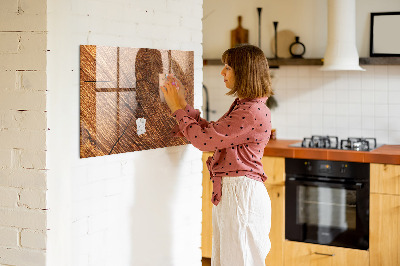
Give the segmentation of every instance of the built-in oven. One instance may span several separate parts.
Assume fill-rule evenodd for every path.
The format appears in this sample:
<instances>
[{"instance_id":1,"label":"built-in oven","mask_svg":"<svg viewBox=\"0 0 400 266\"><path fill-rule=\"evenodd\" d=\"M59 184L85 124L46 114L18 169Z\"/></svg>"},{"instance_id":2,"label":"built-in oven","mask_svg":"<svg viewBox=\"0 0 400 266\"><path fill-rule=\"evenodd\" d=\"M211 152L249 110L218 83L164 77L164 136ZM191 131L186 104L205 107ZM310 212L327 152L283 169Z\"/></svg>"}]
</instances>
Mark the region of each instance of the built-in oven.
<instances>
[{"instance_id":1,"label":"built-in oven","mask_svg":"<svg viewBox=\"0 0 400 266\"><path fill-rule=\"evenodd\" d=\"M286 175L285 222L285 236L288 240L312 243L367 250L369 245L369 164L364 163L299 159L287 158L285 162Z\"/></svg>"}]
</instances>

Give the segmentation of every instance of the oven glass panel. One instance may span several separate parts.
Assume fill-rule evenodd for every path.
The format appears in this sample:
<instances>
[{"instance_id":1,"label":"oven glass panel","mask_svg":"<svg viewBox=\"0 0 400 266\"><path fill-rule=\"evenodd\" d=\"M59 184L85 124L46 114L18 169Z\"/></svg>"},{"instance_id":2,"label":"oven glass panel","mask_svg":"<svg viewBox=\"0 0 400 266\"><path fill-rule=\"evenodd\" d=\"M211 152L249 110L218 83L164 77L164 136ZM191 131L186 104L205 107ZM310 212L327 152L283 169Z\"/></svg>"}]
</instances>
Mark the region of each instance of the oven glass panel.
<instances>
[{"instance_id":1,"label":"oven glass panel","mask_svg":"<svg viewBox=\"0 0 400 266\"><path fill-rule=\"evenodd\" d=\"M332 228L339 229L339 231L344 231L350 229L356 229L356 191L342 188L317 187L311 186L298 186L297 197L298 209L297 222L299 224L306 224L309 226L317 226L320 228ZM323 235L318 234L323 238Z\"/></svg>"}]
</instances>

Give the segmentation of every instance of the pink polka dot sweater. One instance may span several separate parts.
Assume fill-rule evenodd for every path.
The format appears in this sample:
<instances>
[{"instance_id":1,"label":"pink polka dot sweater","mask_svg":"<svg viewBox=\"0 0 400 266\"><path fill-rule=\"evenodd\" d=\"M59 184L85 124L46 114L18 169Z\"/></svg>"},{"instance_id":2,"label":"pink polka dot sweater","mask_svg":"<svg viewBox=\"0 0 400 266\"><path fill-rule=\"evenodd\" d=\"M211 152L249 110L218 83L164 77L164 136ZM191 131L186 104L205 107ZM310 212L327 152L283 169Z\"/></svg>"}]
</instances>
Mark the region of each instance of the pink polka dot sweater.
<instances>
[{"instance_id":1,"label":"pink polka dot sweater","mask_svg":"<svg viewBox=\"0 0 400 266\"><path fill-rule=\"evenodd\" d=\"M191 143L194 146L202 151L214 151L214 155L208 158L207 163L213 185L213 193L211 201L214 205L218 205L222 197L221 181L224 176L245 176L263 182L267 179L261 161L263 155L264 149L270 139L271 121L270 111L266 105L267 97L263 98L235 100L226 114L224 114L217 122L209 122L200 117L200 111L194 109L188 105L184 109L180 109L173 113L179 124L179 133L177 127L173 133L177 135L186 137Z\"/></svg>"}]
</instances>

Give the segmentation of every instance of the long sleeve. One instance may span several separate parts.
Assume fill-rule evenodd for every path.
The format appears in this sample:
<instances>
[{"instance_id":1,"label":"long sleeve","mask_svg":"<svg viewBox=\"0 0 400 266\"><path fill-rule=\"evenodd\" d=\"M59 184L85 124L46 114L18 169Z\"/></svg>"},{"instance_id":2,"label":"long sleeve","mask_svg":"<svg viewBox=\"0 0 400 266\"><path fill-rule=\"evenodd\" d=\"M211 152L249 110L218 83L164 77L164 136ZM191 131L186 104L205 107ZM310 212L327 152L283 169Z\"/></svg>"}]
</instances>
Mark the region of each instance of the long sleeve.
<instances>
[{"instance_id":1,"label":"long sleeve","mask_svg":"<svg viewBox=\"0 0 400 266\"><path fill-rule=\"evenodd\" d=\"M185 110L187 114L198 122L201 127L205 127L208 126L209 122L207 120L200 117L200 111L196 109L195 109L189 105L187 105L184 110Z\"/></svg>"},{"instance_id":2,"label":"long sleeve","mask_svg":"<svg viewBox=\"0 0 400 266\"><path fill-rule=\"evenodd\" d=\"M217 122L211 122L206 125L203 121L198 122L196 119L188 115L188 113L181 109L178 110L173 114L176 118L178 120L180 132L197 148L203 151L207 151L232 147L248 142L254 141L250 134L252 130L254 130L255 119L249 108L238 108L233 110L230 114L222 118Z\"/></svg>"},{"instance_id":3,"label":"long sleeve","mask_svg":"<svg viewBox=\"0 0 400 266\"><path fill-rule=\"evenodd\" d=\"M208 126L209 122L206 120L200 117L200 111L196 109L195 109L188 104L183 110L187 113L188 117L189 116L198 122L200 126L204 127ZM172 129L172 135L178 137L184 137L184 136L180 130L179 128L179 124Z\"/></svg>"}]
</instances>

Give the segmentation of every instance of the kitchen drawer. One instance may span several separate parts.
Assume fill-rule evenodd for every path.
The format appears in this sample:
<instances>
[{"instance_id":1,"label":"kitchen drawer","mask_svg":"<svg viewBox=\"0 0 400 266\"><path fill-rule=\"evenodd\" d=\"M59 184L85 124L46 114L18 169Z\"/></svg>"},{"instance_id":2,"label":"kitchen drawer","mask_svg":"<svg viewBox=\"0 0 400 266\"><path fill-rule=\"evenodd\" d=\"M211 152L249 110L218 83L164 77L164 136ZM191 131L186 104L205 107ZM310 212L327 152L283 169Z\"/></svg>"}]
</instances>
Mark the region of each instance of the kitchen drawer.
<instances>
[{"instance_id":1,"label":"kitchen drawer","mask_svg":"<svg viewBox=\"0 0 400 266\"><path fill-rule=\"evenodd\" d=\"M369 265L369 253L368 251L345 248L321 245L289 241L285 240L285 249L284 253L285 261L284 266L319 266L321 265L326 266L364 266Z\"/></svg>"}]
</instances>

